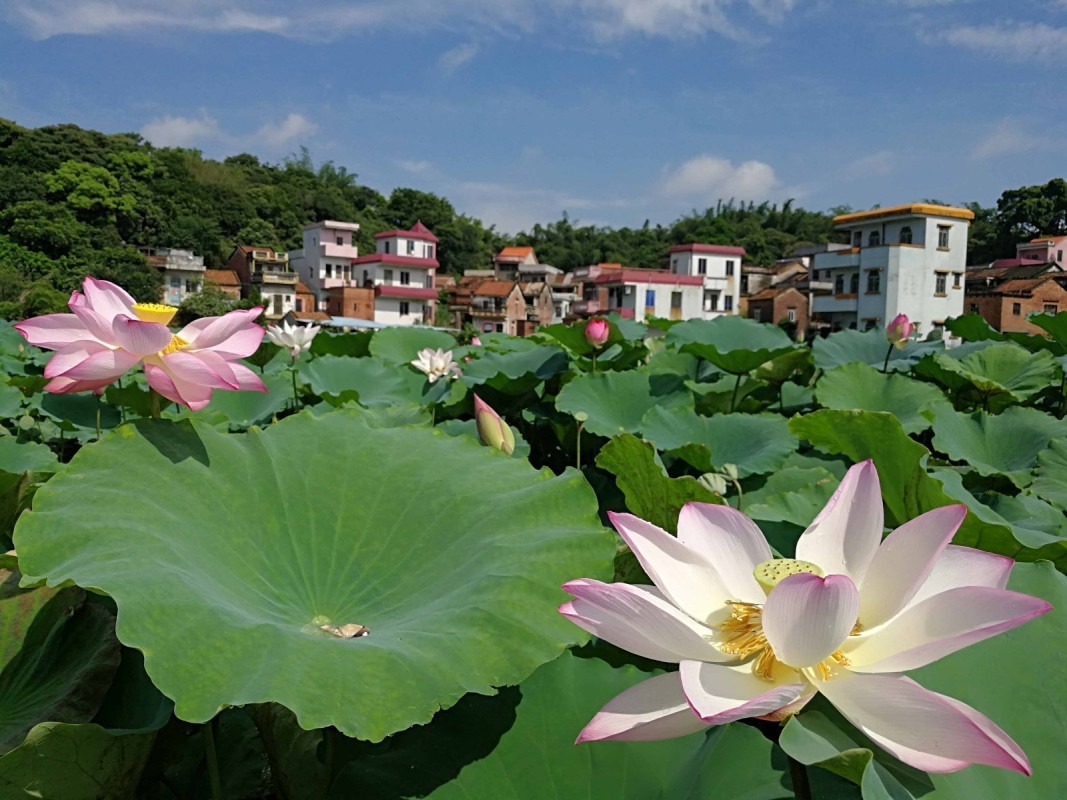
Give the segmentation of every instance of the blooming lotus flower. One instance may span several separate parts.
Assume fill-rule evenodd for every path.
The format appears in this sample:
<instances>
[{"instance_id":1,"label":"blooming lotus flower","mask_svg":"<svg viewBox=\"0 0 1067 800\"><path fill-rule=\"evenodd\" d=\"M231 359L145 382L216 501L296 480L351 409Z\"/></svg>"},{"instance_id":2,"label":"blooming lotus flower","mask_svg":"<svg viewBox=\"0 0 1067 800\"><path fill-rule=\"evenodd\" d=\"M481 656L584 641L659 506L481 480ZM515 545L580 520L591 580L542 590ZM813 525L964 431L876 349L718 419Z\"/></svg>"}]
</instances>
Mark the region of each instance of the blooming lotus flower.
<instances>
[{"instance_id":1,"label":"blooming lotus flower","mask_svg":"<svg viewBox=\"0 0 1067 800\"><path fill-rule=\"evenodd\" d=\"M594 317L587 323L584 334L586 341L594 347L598 348L604 345L609 338L610 330L609 323L604 318Z\"/></svg>"},{"instance_id":2,"label":"blooming lotus flower","mask_svg":"<svg viewBox=\"0 0 1067 800\"><path fill-rule=\"evenodd\" d=\"M689 503L680 512L677 538L630 514L612 514L612 521L656 586L607 584L585 578L564 585L575 599L559 608L562 613L598 637L644 657L679 664L679 670L643 681L610 701L583 730L577 740L650 740L674 737L744 718L785 719L819 692L868 737L902 761L927 772L951 772L976 762L1030 774L1029 761L1016 743L989 719L958 700L924 689L902 674L1050 611L1046 601L1004 589L1013 561L1002 556L948 544L967 513L962 505L943 506L907 522L882 540L883 512L879 482L871 461L852 466L827 505L798 540L795 559L774 559L764 536L749 518L728 506Z\"/></svg>"},{"instance_id":3,"label":"blooming lotus flower","mask_svg":"<svg viewBox=\"0 0 1067 800\"><path fill-rule=\"evenodd\" d=\"M262 308L234 311L222 316L198 319L174 335L167 326L178 309L156 303L136 303L131 296L115 284L86 277L82 292L73 292L68 305L73 313L44 315L23 321L13 326L32 344L57 351L45 367L46 392L63 393L100 390L143 361L148 384L167 399L197 410L207 405L213 389L267 391L260 378L236 360L255 353L264 331L252 321L262 312Z\"/></svg>"},{"instance_id":4,"label":"blooming lotus flower","mask_svg":"<svg viewBox=\"0 0 1067 800\"><path fill-rule=\"evenodd\" d=\"M910 339L914 330L913 326L906 314L898 314L889 324L886 328L886 337L890 344L898 348L904 348Z\"/></svg>"},{"instance_id":5,"label":"blooming lotus flower","mask_svg":"<svg viewBox=\"0 0 1067 800\"><path fill-rule=\"evenodd\" d=\"M266 332L267 338L276 345L289 351L291 359L295 361L302 352L306 352L310 347L313 339L320 331L322 327L313 325L306 326L297 326L284 321L281 326L272 325L267 327Z\"/></svg>"},{"instance_id":6,"label":"blooming lotus flower","mask_svg":"<svg viewBox=\"0 0 1067 800\"><path fill-rule=\"evenodd\" d=\"M418 352L418 359L409 362L415 367L426 374L430 383L434 383L440 378L457 378L461 373L459 366L453 359L451 350L445 351L438 349L426 348Z\"/></svg>"},{"instance_id":7,"label":"blooming lotus flower","mask_svg":"<svg viewBox=\"0 0 1067 800\"><path fill-rule=\"evenodd\" d=\"M514 434L509 425L487 404L474 394L474 401L476 425L480 441L486 446L493 447L510 456L515 450L515 441Z\"/></svg>"}]
</instances>

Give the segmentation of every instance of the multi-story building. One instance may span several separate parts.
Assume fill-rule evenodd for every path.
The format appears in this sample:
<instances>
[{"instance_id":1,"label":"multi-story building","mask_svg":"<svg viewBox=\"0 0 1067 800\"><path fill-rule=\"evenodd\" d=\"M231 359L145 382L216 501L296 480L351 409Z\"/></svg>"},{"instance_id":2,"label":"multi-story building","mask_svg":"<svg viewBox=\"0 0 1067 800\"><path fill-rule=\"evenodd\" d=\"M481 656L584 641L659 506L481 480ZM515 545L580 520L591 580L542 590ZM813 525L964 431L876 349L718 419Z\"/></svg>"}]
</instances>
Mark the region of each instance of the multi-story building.
<instances>
[{"instance_id":1,"label":"multi-story building","mask_svg":"<svg viewBox=\"0 0 1067 800\"><path fill-rule=\"evenodd\" d=\"M258 293L265 309L264 317L269 320L279 320L288 313L295 310L296 287L298 276L291 266L287 253L279 253L269 246L236 246L228 260L228 267L236 273L241 283L242 296L246 298Z\"/></svg>"},{"instance_id":2,"label":"multi-story building","mask_svg":"<svg viewBox=\"0 0 1067 800\"><path fill-rule=\"evenodd\" d=\"M743 247L694 243L670 247L669 252L669 269L672 274L701 278L703 289L699 311L693 317L710 319L727 314L738 314L740 307L740 291L743 259L745 252Z\"/></svg>"},{"instance_id":3,"label":"multi-story building","mask_svg":"<svg viewBox=\"0 0 1067 800\"><path fill-rule=\"evenodd\" d=\"M811 313L835 329L880 327L900 313L906 314L922 334L943 326L946 319L963 314L965 273L968 227L975 214L968 209L922 203L915 203L839 215L834 218L835 226L850 236L850 246L846 249L813 254L811 274L832 283L832 294L812 297Z\"/></svg>"},{"instance_id":4,"label":"multi-story building","mask_svg":"<svg viewBox=\"0 0 1067 800\"><path fill-rule=\"evenodd\" d=\"M301 280L315 296L316 307L300 310L311 311L325 306L329 288L359 285L352 271L352 261L359 257L358 248L352 239L361 227L356 223L326 220L302 226L302 249L289 251L289 261Z\"/></svg>"},{"instance_id":5,"label":"multi-story building","mask_svg":"<svg viewBox=\"0 0 1067 800\"><path fill-rule=\"evenodd\" d=\"M660 269L628 268L616 263L605 263L579 268L575 272L575 278L583 283L582 298L572 303L571 310L576 316L616 313L623 317L643 321L652 317L678 320L704 317L704 278L700 275L687 275Z\"/></svg>"},{"instance_id":6,"label":"multi-story building","mask_svg":"<svg viewBox=\"0 0 1067 800\"><path fill-rule=\"evenodd\" d=\"M392 325L433 324L437 297L435 274L439 264L436 258L438 238L419 221L409 230L391 230L376 234L376 253L355 258L351 262L351 274L358 286L374 288L374 321Z\"/></svg>"},{"instance_id":7,"label":"multi-story building","mask_svg":"<svg viewBox=\"0 0 1067 800\"><path fill-rule=\"evenodd\" d=\"M1016 244L1016 257L1024 262L1055 263L1062 267L1067 267L1067 263L1064 259L1064 254L1067 249L1067 236L1043 236L1034 238L1028 242Z\"/></svg>"},{"instance_id":8,"label":"multi-story building","mask_svg":"<svg viewBox=\"0 0 1067 800\"><path fill-rule=\"evenodd\" d=\"M1029 315L1035 313L1056 314L1067 309L1067 272L1056 262L1023 261L1024 263L1006 267L992 267L969 270L966 275L966 288L965 303L967 312L980 314L994 329L1003 332L1020 332L1042 335L1046 332L1027 320Z\"/></svg>"},{"instance_id":9,"label":"multi-story building","mask_svg":"<svg viewBox=\"0 0 1067 800\"><path fill-rule=\"evenodd\" d=\"M204 282L205 267L203 257L195 255L192 251L181 249L161 247L139 247L138 250L145 255L148 264L160 272L163 279L162 303L172 306L178 307L186 297L200 291Z\"/></svg>"}]
</instances>

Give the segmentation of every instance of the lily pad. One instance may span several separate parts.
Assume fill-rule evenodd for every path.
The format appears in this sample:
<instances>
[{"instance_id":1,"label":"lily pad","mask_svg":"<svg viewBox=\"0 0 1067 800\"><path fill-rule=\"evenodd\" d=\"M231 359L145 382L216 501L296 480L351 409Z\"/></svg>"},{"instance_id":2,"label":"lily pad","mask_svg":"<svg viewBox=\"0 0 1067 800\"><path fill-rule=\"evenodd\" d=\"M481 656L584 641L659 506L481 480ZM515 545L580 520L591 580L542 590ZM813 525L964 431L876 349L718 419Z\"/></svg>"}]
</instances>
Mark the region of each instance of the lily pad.
<instances>
[{"instance_id":1,"label":"lily pad","mask_svg":"<svg viewBox=\"0 0 1067 800\"><path fill-rule=\"evenodd\" d=\"M415 326L413 327L396 327L380 329L374 333L369 345L370 354L388 363L400 365L409 363L416 358L419 351L426 348L447 350L454 350L457 345L455 338L449 333L432 329Z\"/></svg>"},{"instance_id":2,"label":"lily pad","mask_svg":"<svg viewBox=\"0 0 1067 800\"><path fill-rule=\"evenodd\" d=\"M996 343L958 359L952 354L936 354L919 365L916 371L935 380L951 389L958 390L965 386L971 387L976 399L987 409L996 411L1014 402L1023 402L1059 379L1060 369L1055 359L1046 351L1031 353L1019 345L1008 343Z\"/></svg>"},{"instance_id":3,"label":"lily pad","mask_svg":"<svg viewBox=\"0 0 1067 800\"><path fill-rule=\"evenodd\" d=\"M585 414L584 428L592 433L609 437L622 433L639 433L644 415L653 408L680 409L693 409L693 395L685 388L682 377L671 374L646 375L631 371L580 375L565 386L556 397L556 407L561 411L575 416Z\"/></svg>"},{"instance_id":4,"label":"lily pad","mask_svg":"<svg viewBox=\"0 0 1067 800\"><path fill-rule=\"evenodd\" d=\"M313 392L338 406L348 400L358 400L360 404L369 407L422 402L424 390L445 383L441 380L429 385L424 375L409 367L391 364L377 358L357 358L327 355L302 364L298 368L300 379L309 384Z\"/></svg>"},{"instance_id":5,"label":"lily pad","mask_svg":"<svg viewBox=\"0 0 1067 800\"><path fill-rule=\"evenodd\" d=\"M1063 510L1067 510L1067 439L1056 439L1044 450L1037 454L1037 464L1030 490L1035 494Z\"/></svg>"},{"instance_id":6,"label":"lily pad","mask_svg":"<svg viewBox=\"0 0 1067 800\"><path fill-rule=\"evenodd\" d=\"M932 422L923 414L938 406L949 406L945 396L933 385L919 382L898 374L884 374L869 365L861 363L849 363L832 369L822 376L816 387L815 396L820 405L833 409L854 409L891 413L899 419L906 432L915 433L929 428Z\"/></svg>"},{"instance_id":7,"label":"lily pad","mask_svg":"<svg viewBox=\"0 0 1067 800\"><path fill-rule=\"evenodd\" d=\"M681 350L701 357L723 370L732 374L741 374L753 371L765 363L794 349L796 345L782 329L776 326L759 323L747 318L732 315L719 317L713 320L689 320L671 327L666 336L667 341Z\"/></svg>"},{"instance_id":8,"label":"lily pad","mask_svg":"<svg viewBox=\"0 0 1067 800\"><path fill-rule=\"evenodd\" d=\"M755 520L775 522L788 522L805 529L812 522L830 499L839 482L838 478L827 469L820 467L788 467L772 473L759 489L745 493L743 511Z\"/></svg>"},{"instance_id":9,"label":"lily pad","mask_svg":"<svg viewBox=\"0 0 1067 800\"><path fill-rule=\"evenodd\" d=\"M33 511L23 514L14 533L21 567L29 579L45 577L52 586L67 580L108 593L119 607L118 639L145 653L147 671L183 720L204 722L225 706L274 701L293 710L303 728L334 726L346 734L373 741L428 719L469 692L492 693L497 686L517 683L584 635L556 613L562 582L576 575L611 576L614 542L596 518L596 499L586 482L572 470L556 477L466 439L421 428L375 428L358 409L342 409L319 416L301 414L243 435L225 434L201 424L145 421L125 427L77 455L66 470L38 491Z\"/></svg>"},{"instance_id":10,"label":"lily pad","mask_svg":"<svg viewBox=\"0 0 1067 800\"><path fill-rule=\"evenodd\" d=\"M825 338L816 338L813 343L815 366L825 371L852 362L860 362L882 369L888 352L890 370L905 370L928 353L945 350L944 342L912 342L902 349L894 348L889 354L889 345L883 330L873 329L869 331L845 330L836 332Z\"/></svg>"},{"instance_id":11,"label":"lily pad","mask_svg":"<svg viewBox=\"0 0 1067 800\"><path fill-rule=\"evenodd\" d=\"M425 797L434 800L469 800L473 798L508 798L512 800L622 800L736 798L775 800L790 798L782 763L772 764L772 744L755 729L742 725L725 725L702 734L654 742L605 742L574 745L574 737L606 701L649 676L633 667L613 668L601 661L568 654L538 670L520 686L495 698L468 697L427 726L398 734L386 745L358 748L333 785L331 800Z\"/></svg>"},{"instance_id":12,"label":"lily pad","mask_svg":"<svg viewBox=\"0 0 1067 800\"><path fill-rule=\"evenodd\" d=\"M519 395L531 390L539 384L567 370L569 361L565 352L558 347L542 345L534 348L506 353L486 352L476 359L462 365L463 374L460 380L471 388L486 384L508 395Z\"/></svg>"},{"instance_id":13,"label":"lily pad","mask_svg":"<svg viewBox=\"0 0 1067 800\"><path fill-rule=\"evenodd\" d=\"M1053 439L1067 436L1067 424L1032 408L1012 407L997 416L980 411L970 415L961 414L948 407L935 409L933 417L934 429L933 446L953 459L966 464L982 475L1004 474L1019 488L1029 485L1039 452L1047 448Z\"/></svg>"}]
</instances>

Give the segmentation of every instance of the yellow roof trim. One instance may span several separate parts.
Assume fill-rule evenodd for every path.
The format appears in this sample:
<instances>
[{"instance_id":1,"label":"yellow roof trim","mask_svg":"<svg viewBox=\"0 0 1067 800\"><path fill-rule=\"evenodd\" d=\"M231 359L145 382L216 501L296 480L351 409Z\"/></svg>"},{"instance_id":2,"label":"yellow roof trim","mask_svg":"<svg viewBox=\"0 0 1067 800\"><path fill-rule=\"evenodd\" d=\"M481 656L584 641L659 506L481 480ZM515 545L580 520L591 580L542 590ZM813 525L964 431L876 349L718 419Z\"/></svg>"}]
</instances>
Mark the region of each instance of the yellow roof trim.
<instances>
[{"instance_id":1,"label":"yellow roof trim","mask_svg":"<svg viewBox=\"0 0 1067 800\"><path fill-rule=\"evenodd\" d=\"M835 225L842 225L857 222L863 222L890 216L907 215L922 215L947 217L971 220L976 216L971 210L963 208L922 203L916 203L876 209L860 212L853 212L836 216L832 219Z\"/></svg>"}]
</instances>

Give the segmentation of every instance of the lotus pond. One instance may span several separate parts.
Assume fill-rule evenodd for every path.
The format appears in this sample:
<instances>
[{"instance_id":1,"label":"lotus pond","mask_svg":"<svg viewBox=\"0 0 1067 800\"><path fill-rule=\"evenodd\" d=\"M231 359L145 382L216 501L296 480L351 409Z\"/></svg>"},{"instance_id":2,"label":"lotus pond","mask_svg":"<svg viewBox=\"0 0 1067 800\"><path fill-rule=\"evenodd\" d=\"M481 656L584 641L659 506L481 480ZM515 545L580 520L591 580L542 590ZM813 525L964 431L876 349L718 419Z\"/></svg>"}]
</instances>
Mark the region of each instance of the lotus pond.
<instances>
[{"instance_id":1,"label":"lotus pond","mask_svg":"<svg viewBox=\"0 0 1067 800\"><path fill-rule=\"evenodd\" d=\"M154 397L139 367L97 393L45 393L48 353L0 325L0 798L285 798L589 800L774 800L778 798L997 800L1058 797L1067 783L1067 617L1067 394L1067 314L1032 317L1048 336L1002 335L973 315L948 322L961 346L926 341L888 350L884 332L844 331L802 346L777 328L737 317L646 325L612 317L606 331L555 325L525 339L491 333L463 346L445 332L415 328L318 335L297 355L266 341L244 362L268 391L216 391L199 411ZM908 611L954 563L947 555L991 566L968 579L955 608L980 608L992 596L1015 609L927 614L910 650L880 662L849 645ZM733 707L693 683L727 668L744 670ZM916 568L897 544L924 525L940 538ZM708 551L704 532L722 529L751 552ZM452 352L438 376L412 366L426 349ZM865 706L844 696L845 679L878 687ZM727 613L698 610L721 579ZM763 680L780 700L764 708L746 687ZM859 527L872 532L860 557L848 551ZM840 567L827 566L826 541L845 548Z\"/></svg>"}]
</instances>

